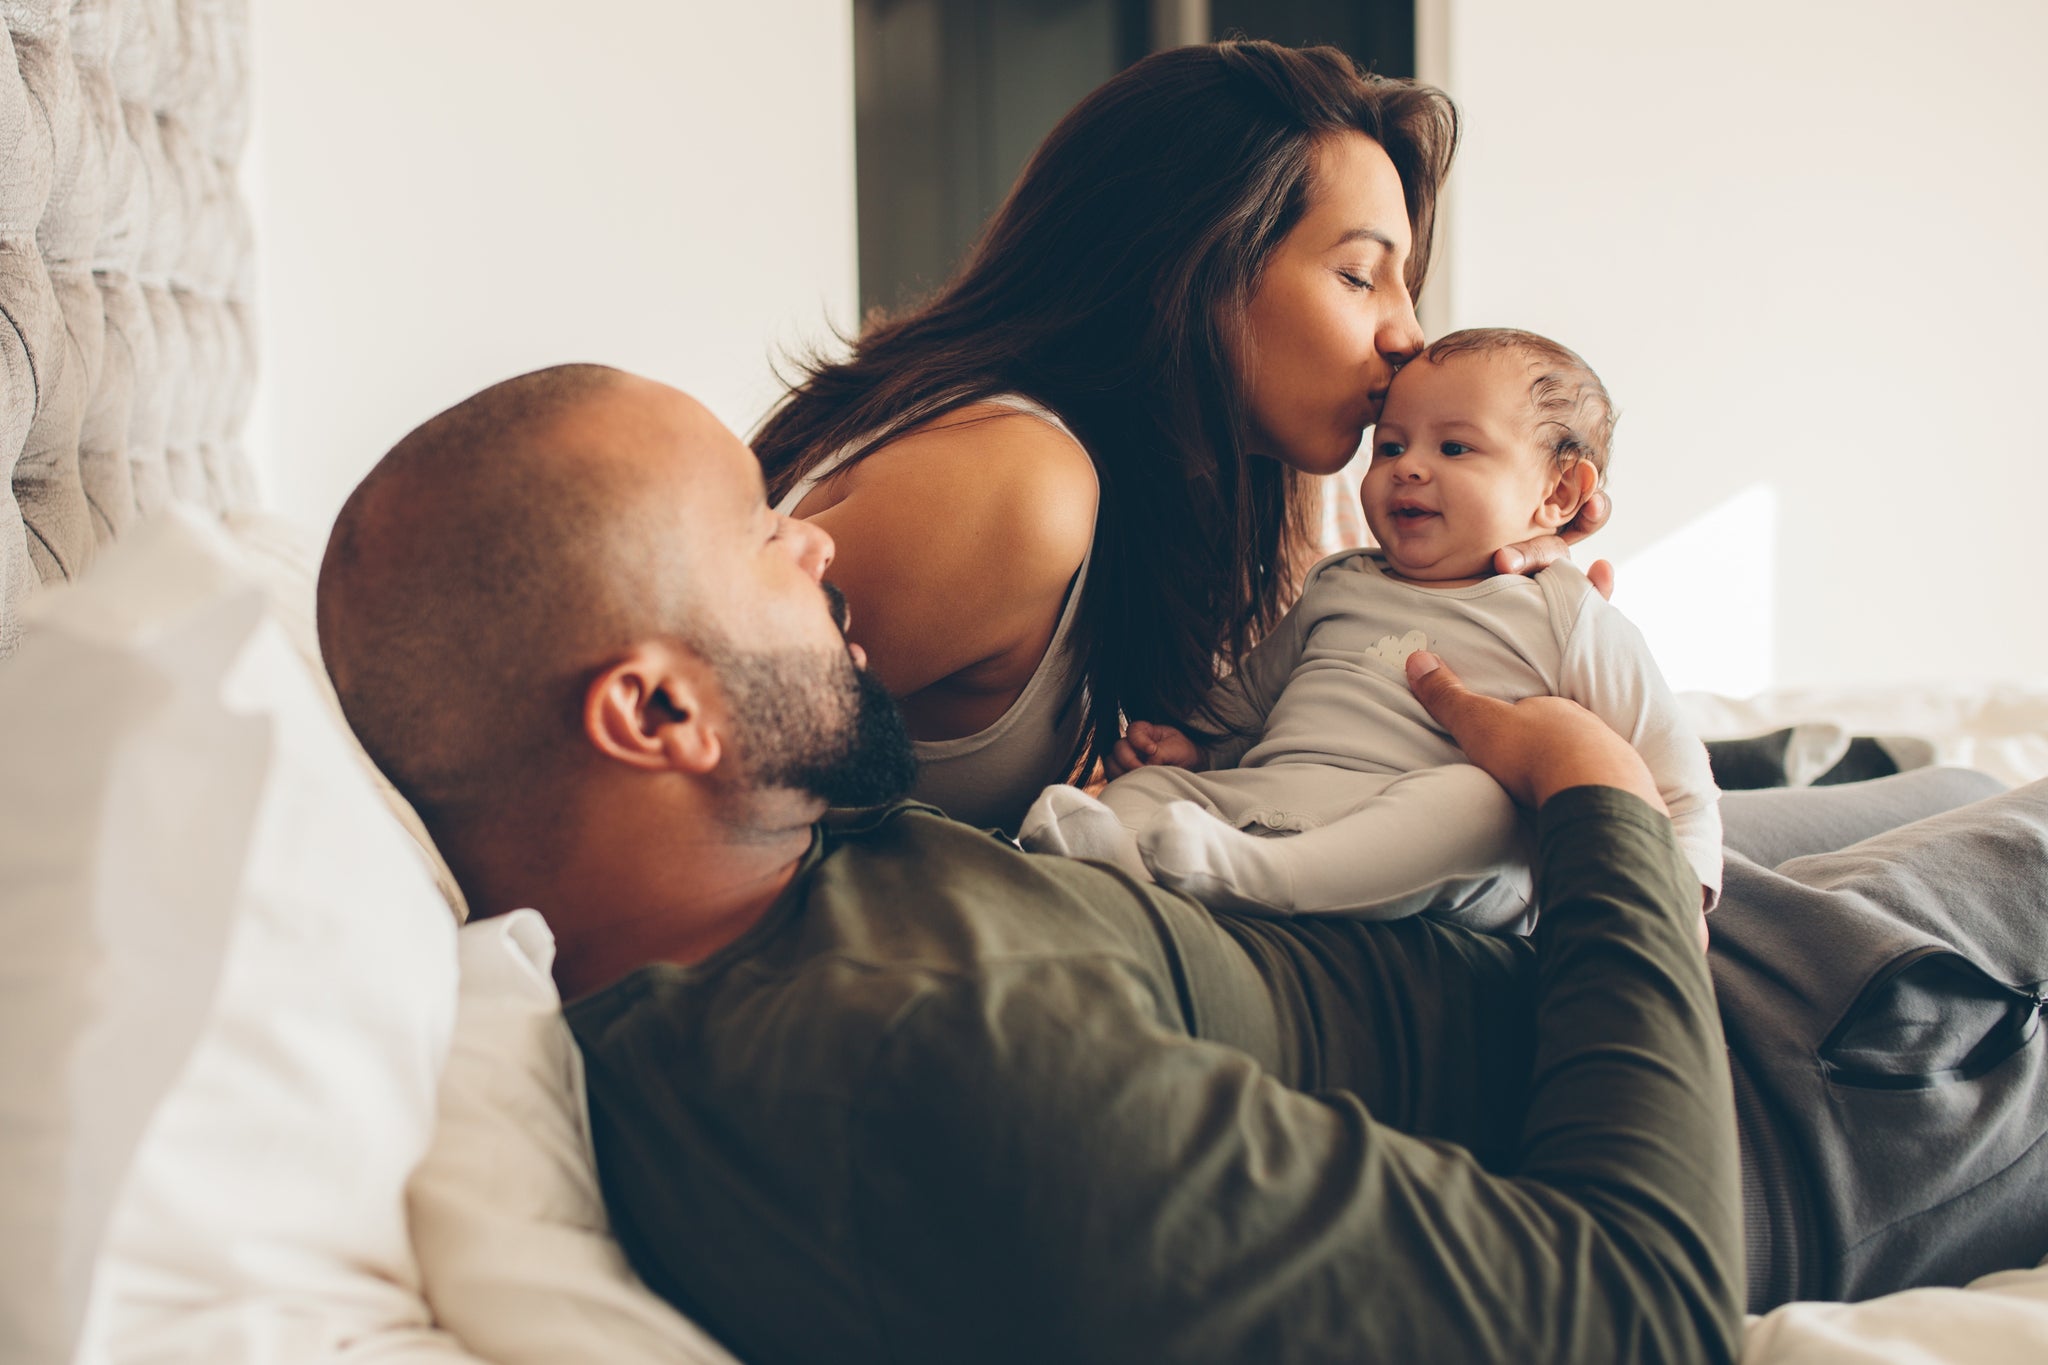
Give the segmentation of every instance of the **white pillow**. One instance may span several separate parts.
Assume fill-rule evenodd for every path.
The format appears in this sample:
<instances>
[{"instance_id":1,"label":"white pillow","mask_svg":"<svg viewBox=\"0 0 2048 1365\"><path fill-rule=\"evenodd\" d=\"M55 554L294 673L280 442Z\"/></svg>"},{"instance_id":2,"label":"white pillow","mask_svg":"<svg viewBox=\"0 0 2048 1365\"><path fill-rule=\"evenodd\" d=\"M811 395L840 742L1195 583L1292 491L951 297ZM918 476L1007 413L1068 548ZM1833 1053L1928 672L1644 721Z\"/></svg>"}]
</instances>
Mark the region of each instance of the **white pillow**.
<instances>
[{"instance_id":1,"label":"white pillow","mask_svg":"<svg viewBox=\"0 0 2048 1365\"><path fill-rule=\"evenodd\" d=\"M38 597L21 650L0 669L0 942L0 1220L0 1359L79 1360L303 1361L333 1356L464 1359L429 1323L408 1236L402 1189L432 1133L435 1084L454 1016L454 927L412 847L380 803L313 684L217 528L193 513L167 513L106 552L83 582Z\"/></svg>"},{"instance_id":2,"label":"white pillow","mask_svg":"<svg viewBox=\"0 0 2048 1365\"><path fill-rule=\"evenodd\" d=\"M1983 1277L1964 1288L1924 1288L1905 1291L1854 1304L1795 1302L1750 1321L1744 1340L1741 1365L2018 1365L2048 1361L2048 1263L2038 1269L2005 1271Z\"/></svg>"},{"instance_id":3,"label":"white pillow","mask_svg":"<svg viewBox=\"0 0 2048 1365\"><path fill-rule=\"evenodd\" d=\"M348 727L320 657L316 619L316 591L321 539L294 521L266 512L240 508L224 515L222 526L236 547L247 576L264 592L271 618L279 624L306 666L318 692L329 707L348 745L384 802L416 844L438 889L459 923L468 917L465 897L417 813L364 752Z\"/></svg>"},{"instance_id":4,"label":"white pillow","mask_svg":"<svg viewBox=\"0 0 2048 1365\"><path fill-rule=\"evenodd\" d=\"M502 1365L667 1362L733 1365L731 1356L638 1280L611 1236L597 1180L585 1101L582 1063L551 979L554 940L538 912L523 910L466 925L460 933L461 1004L440 1091L440 1118L432 1146L411 1179L410 1198L414 1240L434 1317L473 1351Z\"/></svg>"}]
</instances>

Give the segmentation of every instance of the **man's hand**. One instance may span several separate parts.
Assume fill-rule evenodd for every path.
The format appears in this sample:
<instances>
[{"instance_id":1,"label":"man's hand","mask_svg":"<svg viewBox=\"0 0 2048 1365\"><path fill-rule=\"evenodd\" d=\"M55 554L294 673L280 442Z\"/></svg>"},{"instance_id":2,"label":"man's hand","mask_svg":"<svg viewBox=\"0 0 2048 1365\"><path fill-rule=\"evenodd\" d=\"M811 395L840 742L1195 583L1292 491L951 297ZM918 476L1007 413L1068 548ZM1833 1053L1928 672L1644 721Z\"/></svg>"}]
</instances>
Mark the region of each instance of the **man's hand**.
<instances>
[{"instance_id":1,"label":"man's hand","mask_svg":"<svg viewBox=\"0 0 2048 1365\"><path fill-rule=\"evenodd\" d=\"M1105 773L1113 779L1142 766L1174 766L1192 770L1200 765L1202 757L1200 750L1186 734L1173 726L1136 720L1128 726L1124 738L1117 743L1104 761Z\"/></svg>"},{"instance_id":2,"label":"man's hand","mask_svg":"<svg viewBox=\"0 0 2048 1365\"><path fill-rule=\"evenodd\" d=\"M1503 574L1533 573L1569 555L1570 545L1589 536L1606 524L1611 515L1611 501L1604 492L1595 491L1586 500L1574 518L1554 536L1543 536L1505 546L1496 552L1493 561L1496 572ZM1607 560L1594 561L1586 572L1587 579L1604 598L1611 598L1614 581L1613 567Z\"/></svg>"},{"instance_id":3,"label":"man's hand","mask_svg":"<svg viewBox=\"0 0 2048 1365\"><path fill-rule=\"evenodd\" d=\"M1554 697L1531 697L1514 704L1474 693L1434 654L1419 650L1406 661L1410 689L1476 765L1494 777L1522 805L1535 809L1559 791L1582 785L1611 786L1634 794L1662 813L1669 814L1648 769L1634 748L1593 714L1573 702Z\"/></svg>"}]
</instances>

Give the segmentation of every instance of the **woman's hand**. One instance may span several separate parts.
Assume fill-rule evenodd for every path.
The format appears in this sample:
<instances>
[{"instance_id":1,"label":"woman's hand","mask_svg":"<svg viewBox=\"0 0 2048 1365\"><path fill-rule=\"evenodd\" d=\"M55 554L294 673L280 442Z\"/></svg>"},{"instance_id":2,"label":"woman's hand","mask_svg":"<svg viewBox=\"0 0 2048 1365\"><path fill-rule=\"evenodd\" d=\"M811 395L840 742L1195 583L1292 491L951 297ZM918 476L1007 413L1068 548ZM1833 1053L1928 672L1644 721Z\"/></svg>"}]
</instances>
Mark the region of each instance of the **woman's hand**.
<instances>
[{"instance_id":1,"label":"woman's hand","mask_svg":"<svg viewBox=\"0 0 2048 1365\"><path fill-rule=\"evenodd\" d=\"M1552 563L1568 557L1570 545L1589 536L1606 524L1611 515L1611 501L1604 492L1596 491L1589 495L1574 518L1553 536L1544 536L1504 546L1494 554L1494 569L1501 574L1534 573ZM1614 581L1613 568L1607 560L1594 561L1586 572L1587 579L1604 598L1611 598Z\"/></svg>"},{"instance_id":2,"label":"woman's hand","mask_svg":"<svg viewBox=\"0 0 2048 1365\"><path fill-rule=\"evenodd\" d=\"M1113 779L1142 766L1168 765L1193 770L1199 766L1203 755L1186 733L1172 726L1137 720L1129 725L1123 738L1118 741L1104 762L1105 774Z\"/></svg>"},{"instance_id":3,"label":"woman's hand","mask_svg":"<svg viewBox=\"0 0 2048 1365\"><path fill-rule=\"evenodd\" d=\"M1521 804L1534 810L1559 791L1583 785L1611 786L1638 796L1661 813L1669 814L1645 763L1634 747L1585 708L1562 698L1538 696L1511 703L1472 692L1438 656L1419 650L1406 661L1410 689L1476 765L1494 777Z\"/></svg>"}]
</instances>

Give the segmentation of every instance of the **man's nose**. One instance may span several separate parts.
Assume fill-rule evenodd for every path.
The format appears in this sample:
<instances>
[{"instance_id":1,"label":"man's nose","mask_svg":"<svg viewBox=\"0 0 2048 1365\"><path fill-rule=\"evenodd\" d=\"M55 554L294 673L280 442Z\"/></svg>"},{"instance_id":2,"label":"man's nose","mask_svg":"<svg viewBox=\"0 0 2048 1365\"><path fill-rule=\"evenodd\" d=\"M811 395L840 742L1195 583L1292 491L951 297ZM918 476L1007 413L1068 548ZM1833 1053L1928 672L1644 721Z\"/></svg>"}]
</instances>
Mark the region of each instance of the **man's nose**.
<instances>
[{"instance_id":1,"label":"man's nose","mask_svg":"<svg viewBox=\"0 0 2048 1365\"><path fill-rule=\"evenodd\" d=\"M834 558L835 544L829 532L811 522L785 517L784 534L792 546L795 560L813 580L820 580Z\"/></svg>"}]
</instances>

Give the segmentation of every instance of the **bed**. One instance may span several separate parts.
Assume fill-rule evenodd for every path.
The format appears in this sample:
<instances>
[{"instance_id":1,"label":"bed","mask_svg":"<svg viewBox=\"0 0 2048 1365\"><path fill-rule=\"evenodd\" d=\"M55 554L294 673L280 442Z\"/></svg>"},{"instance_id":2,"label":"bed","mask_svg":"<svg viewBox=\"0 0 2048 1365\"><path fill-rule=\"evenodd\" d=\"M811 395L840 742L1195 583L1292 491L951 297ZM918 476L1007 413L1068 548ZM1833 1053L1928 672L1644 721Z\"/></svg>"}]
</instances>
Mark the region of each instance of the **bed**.
<instances>
[{"instance_id":1,"label":"bed","mask_svg":"<svg viewBox=\"0 0 2048 1365\"><path fill-rule=\"evenodd\" d=\"M0 304L6 422L0 460L0 916L11 950L0 971L0 1360L730 1361L716 1343L639 1285L609 1234L595 1179L577 1059L548 975L553 942L532 911L465 926L460 893L411 813L374 774L340 721L311 643L312 538L262 512L240 436L251 390L249 230L234 178L245 127L249 15L243 0L7 0L11 67L0 68ZM1752 1325L1744 1358L1756 1362L2035 1360L2048 1355L2048 1269L1853 1305L1791 1305ZM1733 735L1811 719L1929 740L1938 756L2015 782L2048 776L2048 692L1928 691L1687 700L1704 732Z\"/></svg>"}]
</instances>

